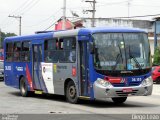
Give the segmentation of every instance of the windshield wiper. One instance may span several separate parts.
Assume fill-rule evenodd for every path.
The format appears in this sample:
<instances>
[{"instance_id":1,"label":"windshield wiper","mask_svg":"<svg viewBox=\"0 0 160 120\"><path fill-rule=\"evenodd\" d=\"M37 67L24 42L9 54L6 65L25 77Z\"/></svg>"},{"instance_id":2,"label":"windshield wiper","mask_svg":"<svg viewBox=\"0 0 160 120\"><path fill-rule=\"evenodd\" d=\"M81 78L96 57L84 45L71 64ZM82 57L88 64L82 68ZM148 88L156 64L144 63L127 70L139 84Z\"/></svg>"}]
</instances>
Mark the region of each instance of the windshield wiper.
<instances>
[{"instance_id":1,"label":"windshield wiper","mask_svg":"<svg viewBox=\"0 0 160 120\"><path fill-rule=\"evenodd\" d=\"M129 54L130 58L134 58L132 59L134 60L136 64L139 68L141 71L142 68L140 64L137 59L136 59L134 55L131 54L130 49L130 44L129 47Z\"/></svg>"},{"instance_id":2,"label":"windshield wiper","mask_svg":"<svg viewBox=\"0 0 160 120\"><path fill-rule=\"evenodd\" d=\"M122 54L119 44L118 47L120 52L117 56L116 59L116 63L113 68L112 70L115 70L118 64L118 62L121 55L122 63L123 61Z\"/></svg>"}]
</instances>

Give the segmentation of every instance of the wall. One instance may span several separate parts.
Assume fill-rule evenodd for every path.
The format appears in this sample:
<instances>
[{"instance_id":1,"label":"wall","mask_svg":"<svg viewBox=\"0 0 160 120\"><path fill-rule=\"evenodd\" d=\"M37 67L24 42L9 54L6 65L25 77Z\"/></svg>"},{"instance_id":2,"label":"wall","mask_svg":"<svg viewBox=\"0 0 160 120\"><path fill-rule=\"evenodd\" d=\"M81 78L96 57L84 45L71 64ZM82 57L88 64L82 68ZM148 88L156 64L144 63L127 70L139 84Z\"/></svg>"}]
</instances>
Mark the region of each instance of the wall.
<instances>
[{"instance_id":1,"label":"wall","mask_svg":"<svg viewBox=\"0 0 160 120\"><path fill-rule=\"evenodd\" d=\"M153 22L152 21L144 20L133 20L123 19L119 19L103 18L95 18L95 26L98 27L106 26L111 27L124 27L139 28L145 30L147 32L153 31L153 27L151 26L153 26ZM91 27L91 25L92 19L90 18L85 18L83 24L85 27Z\"/></svg>"}]
</instances>

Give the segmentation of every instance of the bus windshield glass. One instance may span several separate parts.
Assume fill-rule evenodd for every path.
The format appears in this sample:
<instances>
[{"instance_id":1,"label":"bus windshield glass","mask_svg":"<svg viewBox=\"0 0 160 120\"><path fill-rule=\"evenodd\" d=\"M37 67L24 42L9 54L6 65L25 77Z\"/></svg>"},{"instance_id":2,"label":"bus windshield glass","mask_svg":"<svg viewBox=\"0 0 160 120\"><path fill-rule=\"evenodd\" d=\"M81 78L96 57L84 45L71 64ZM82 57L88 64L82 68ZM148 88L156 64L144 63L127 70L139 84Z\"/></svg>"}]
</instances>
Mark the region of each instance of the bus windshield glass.
<instances>
[{"instance_id":1,"label":"bus windshield glass","mask_svg":"<svg viewBox=\"0 0 160 120\"><path fill-rule=\"evenodd\" d=\"M136 70L149 68L151 67L150 54L150 48L148 38L146 33L95 33L93 35L95 47L94 60L94 65L97 70L109 70L113 71L118 70Z\"/></svg>"}]
</instances>

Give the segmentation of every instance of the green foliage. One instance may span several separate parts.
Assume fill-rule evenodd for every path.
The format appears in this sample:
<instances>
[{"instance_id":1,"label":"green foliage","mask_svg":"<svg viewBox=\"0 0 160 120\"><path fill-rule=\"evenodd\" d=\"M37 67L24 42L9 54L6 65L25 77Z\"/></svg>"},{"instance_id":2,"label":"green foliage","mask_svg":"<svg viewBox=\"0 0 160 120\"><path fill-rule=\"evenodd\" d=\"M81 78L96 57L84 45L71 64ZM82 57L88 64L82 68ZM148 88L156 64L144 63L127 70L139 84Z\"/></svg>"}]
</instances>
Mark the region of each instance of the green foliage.
<instances>
[{"instance_id":1,"label":"green foliage","mask_svg":"<svg viewBox=\"0 0 160 120\"><path fill-rule=\"evenodd\" d=\"M1 38L2 48L3 46L3 42L6 37L17 36L15 33L7 33L1 32Z\"/></svg>"},{"instance_id":2,"label":"green foliage","mask_svg":"<svg viewBox=\"0 0 160 120\"><path fill-rule=\"evenodd\" d=\"M6 37L17 36L15 33L7 33L1 32L2 42L5 38Z\"/></svg>"},{"instance_id":3,"label":"green foliage","mask_svg":"<svg viewBox=\"0 0 160 120\"><path fill-rule=\"evenodd\" d=\"M157 47L154 53L154 57L153 55L154 58L153 65L160 65L160 47Z\"/></svg>"}]
</instances>

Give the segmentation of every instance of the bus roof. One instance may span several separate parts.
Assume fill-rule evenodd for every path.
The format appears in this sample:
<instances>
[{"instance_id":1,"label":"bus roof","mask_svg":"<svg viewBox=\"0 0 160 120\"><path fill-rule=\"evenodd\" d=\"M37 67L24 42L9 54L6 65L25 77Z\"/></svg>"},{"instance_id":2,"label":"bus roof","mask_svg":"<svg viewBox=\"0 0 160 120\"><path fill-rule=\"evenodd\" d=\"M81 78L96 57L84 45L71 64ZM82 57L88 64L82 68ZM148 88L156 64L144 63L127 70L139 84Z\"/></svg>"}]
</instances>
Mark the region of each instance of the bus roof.
<instances>
[{"instance_id":1,"label":"bus roof","mask_svg":"<svg viewBox=\"0 0 160 120\"><path fill-rule=\"evenodd\" d=\"M132 32L132 33L135 32L135 33L140 32L147 33L143 30L134 28L118 27L96 27L94 28L84 28L69 30L60 31L56 31L44 33L34 34L35 35L20 36L8 37L4 40L6 41L15 40L13 41L23 40L38 39L36 40L41 39L50 39L54 37L67 36L73 36L76 35L74 36L78 35L80 36L87 35L97 33L109 32L110 33L114 32L118 33L125 32L127 33Z\"/></svg>"},{"instance_id":2,"label":"bus roof","mask_svg":"<svg viewBox=\"0 0 160 120\"><path fill-rule=\"evenodd\" d=\"M53 37L53 32L49 32L47 33L43 33L30 35L22 36L17 36L9 37L5 38L5 41L16 40L14 41L18 40L16 41L23 40L29 40L38 39L36 40L41 39L48 39Z\"/></svg>"},{"instance_id":3,"label":"bus roof","mask_svg":"<svg viewBox=\"0 0 160 120\"><path fill-rule=\"evenodd\" d=\"M97 27L93 28L84 28L79 31L84 31L88 30L89 32L93 34L93 33L102 32L144 32L146 31L137 28L133 28L121 27Z\"/></svg>"}]
</instances>

